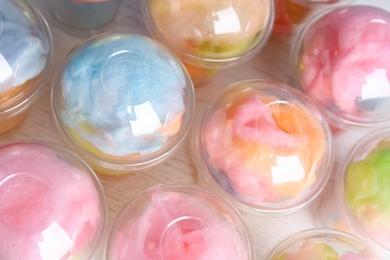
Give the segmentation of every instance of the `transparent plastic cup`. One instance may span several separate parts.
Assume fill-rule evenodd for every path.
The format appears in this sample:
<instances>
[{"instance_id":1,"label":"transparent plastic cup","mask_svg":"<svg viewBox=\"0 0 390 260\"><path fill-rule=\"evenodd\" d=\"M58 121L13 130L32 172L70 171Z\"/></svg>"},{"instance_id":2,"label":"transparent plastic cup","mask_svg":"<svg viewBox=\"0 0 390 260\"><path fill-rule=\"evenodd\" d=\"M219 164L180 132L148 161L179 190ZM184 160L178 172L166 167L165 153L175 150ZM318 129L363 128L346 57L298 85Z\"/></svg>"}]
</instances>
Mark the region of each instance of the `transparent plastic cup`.
<instances>
[{"instance_id":1,"label":"transparent plastic cup","mask_svg":"<svg viewBox=\"0 0 390 260\"><path fill-rule=\"evenodd\" d=\"M41 141L19 141L0 145L0 259L91 259L100 248L106 223L106 204L102 188L95 174L87 164L81 160L74 154L57 145Z\"/></svg>"},{"instance_id":2,"label":"transparent plastic cup","mask_svg":"<svg viewBox=\"0 0 390 260\"><path fill-rule=\"evenodd\" d=\"M334 8L340 6L349 4L353 2L353 0L274 0L275 10L275 18L272 33L279 35L292 35L298 32L307 21L312 17L319 13L328 8Z\"/></svg>"},{"instance_id":3,"label":"transparent plastic cup","mask_svg":"<svg viewBox=\"0 0 390 260\"><path fill-rule=\"evenodd\" d=\"M291 260L314 259L350 260L377 260L381 259L369 245L358 237L348 233L331 229L312 229L299 232L288 237L273 248L264 259L267 260L279 260L286 259Z\"/></svg>"},{"instance_id":4,"label":"transparent plastic cup","mask_svg":"<svg viewBox=\"0 0 390 260\"><path fill-rule=\"evenodd\" d=\"M324 187L331 173L334 157L333 139L327 123L320 112L316 108L309 98L297 90L281 82L266 80L248 80L234 83L215 94L200 111L191 135L191 143L192 157L200 177L200 181L222 195L242 211L251 214L258 214L266 216L287 214L299 210L314 200Z\"/></svg>"},{"instance_id":5,"label":"transparent plastic cup","mask_svg":"<svg viewBox=\"0 0 390 260\"><path fill-rule=\"evenodd\" d=\"M152 36L173 51L184 63L203 71L203 74L190 70L190 74L195 86L210 80L219 69L238 65L248 61L256 56L263 48L268 41L273 23L273 1L267 0L224 0L210 3L210 1L202 0L179 1L165 0L159 1L141 0L141 8L145 23Z\"/></svg>"},{"instance_id":6,"label":"transparent plastic cup","mask_svg":"<svg viewBox=\"0 0 390 260\"><path fill-rule=\"evenodd\" d=\"M390 38L390 13L377 7L360 5L352 5L328 10L319 14L308 22L304 29L300 32L294 45L291 65L293 85L301 90L312 99L323 113L331 125L337 129L358 130L366 130L388 125L390 121L390 82L387 76L390 72L390 67L387 61L390 56L388 45Z\"/></svg>"},{"instance_id":7,"label":"transparent plastic cup","mask_svg":"<svg viewBox=\"0 0 390 260\"><path fill-rule=\"evenodd\" d=\"M117 214L108 236L105 255L106 259L159 259L163 260L174 259L197 259L212 260L216 259L233 260L240 260L255 259L255 255L250 237L241 216L231 204L215 194L197 185L191 184L166 184L152 187L140 194Z\"/></svg>"},{"instance_id":8,"label":"transparent plastic cup","mask_svg":"<svg viewBox=\"0 0 390 260\"><path fill-rule=\"evenodd\" d=\"M50 65L52 58L52 37L48 26L44 18L38 10L29 1L19 0L5 0L0 3L0 137L4 137L9 135L15 131L21 124L44 89L44 82L50 69Z\"/></svg>"},{"instance_id":9,"label":"transparent plastic cup","mask_svg":"<svg viewBox=\"0 0 390 260\"><path fill-rule=\"evenodd\" d=\"M67 26L78 29L94 29L99 28L106 25L113 20L116 16L119 10L120 5L123 0L45 0L49 10L54 17L59 21Z\"/></svg>"},{"instance_id":10,"label":"transparent plastic cup","mask_svg":"<svg viewBox=\"0 0 390 260\"><path fill-rule=\"evenodd\" d=\"M334 188L329 190L328 195L323 197L319 203L320 221L323 226L348 231L360 237L365 240L374 248L383 255L386 259L390 257L390 199L390 177L389 173L390 169L390 128L386 127L373 131L358 141L351 150L343 165L337 175L335 181Z\"/></svg>"},{"instance_id":11,"label":"transparent plastic cup","mask_svg":"<svg viewBox=\"0 0 390 260\"><path fill-rule=\"evenodd\" d=\"M57 71L52 90L52 109L55 123L62 138L69 147L81 156L100 174L121 176L156 165L170 156L182 143L188 131L193 115L195 99L192 82L180 60L163 46L151 38L135 34L105 34L88 39L70 52Z\"/></svg>"}]
</instances>

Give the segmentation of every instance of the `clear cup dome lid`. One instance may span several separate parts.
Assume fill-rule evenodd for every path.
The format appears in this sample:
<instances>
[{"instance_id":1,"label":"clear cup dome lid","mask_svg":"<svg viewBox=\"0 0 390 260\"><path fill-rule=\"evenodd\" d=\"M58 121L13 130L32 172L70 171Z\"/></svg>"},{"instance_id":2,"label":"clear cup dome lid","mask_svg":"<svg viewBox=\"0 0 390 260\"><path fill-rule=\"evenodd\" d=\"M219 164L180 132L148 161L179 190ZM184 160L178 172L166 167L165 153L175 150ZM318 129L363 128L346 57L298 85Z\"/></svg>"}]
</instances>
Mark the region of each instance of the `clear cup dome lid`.
<instances>
[{"instance_id":1,"label":"clear cup dome lid","mask_svg":"<svg viewBox=\"0 0 390 260\"><path fill-rule=\"evenodd\" d=\"M282 260L287 259L291 260L314 259L350 260L379 260L380 258L365 242L351 234L331 229L310 229L292 235L273 248L266 258L266 260Z\"/></svg>"},{"instance_id":2,"label":"clear cup dome lid","mask_svg":"<svg viewBox=\"0 0 390 260\"><path fill-rule=\"evenodd\" d=\"M35 94L38 87L47 73L49 64L51 60L51 35L48 27L44 19L37 9L31 5L29 1L4 0L0 2L0 101L0 114L9 109L16 104Z\"/></svg>"},{"instance_id":3,"label":"clear cup dome lid","mask_svg":"<svg viewBox=\"0 0 390 260\"><path fill-rule=\"evenodd\" d=\"M58 146L42 142L26 142L9 143L0 145L0 259L80 259L91 258L101 240L106 216L105 202L102 189L94 173L74 155Z\"/></svg>"},{"instance_id":4,"label":"clear cup dome lid","mask_svg":"<svg viewBox=\"0 0 390 260\"><path fill-rule=\"evenodd\" d=\"M356 144L345 163L343 170L343 174L340 175L342 193L346 202L348 215L351 217L351 222L356 224L357 230L359 231L372 242L389 253L390 253L390 174L390 128L379 129L370 133Z\"/></svg>"},{"instance_id":5,"label":"clear cup dome lid","mask_svg":"<svg viewBox=\"0 0 390 260\"><path fill-rule=\"evenodd\" d=\"M152 187L140 194L117 215L110 232L106 249L106 259L160 259L164 260L173 259L213 259L236 260L247 260L254 259L254 253L250 238L240 215L230 204L214 194L196 185L188 184L166 184Z\"/></svg>"},{"instance_id":6,"label":"clear cup dome lid","mask_svg":"<svg viewBox=\"0 0 390 260\"><path fill-rule=\"evenodd\" d=\"M142 0L143 12L146 23L151 34L171 49L185 62L196 66L214 68L235 65L253 58L264 46L268 40L273 22L273 1L267 0L223 0L219 1L195 0L180 1L164 0L160 1Z\"/></svg>"},{"instance_id":7,"label":"clear cup dome lid","mask_svg":"<svg viewBox=\"0 0 390 260\"><path fill-rule=\"evenodd\" d=\"M326 121L307 97L295 89L280 82L264 80L249 80L235 83L222 90L207 103L201 112L191 137L192 143L193 157L200 176L211 186L224 194L242 209L262 213L290 212L304 206L320 192L328 179L333 162L333 140Z\"/></svg>"},{"instance_id":8,"label":"clear cup dome lid","mask_svg":"<svg viewBox=\"0 0 390 260\"><path fill-rule=\"evenodd\" d=\"M332 125L344 127L371 127L384 125L390 122L390 116L388 112L390 108L390 66L388 62L390 51L388 44L390 40L390 13L377 7L356 5L350 5L329 10L314 17L301 32L295 44L292 64L294 84L315 100L319 107L326 115Z\"/></svg>"},{"instance_id":9,"label":"clear cup dome lid","mask_svg":"<svg viewBox=\"0 0 390 260\"><path fill-rule=\"evenodd\" d=\"M173 152L183 140L188 130L194 107L194 91L192 83L186 71L180 61L159 43L147 37L134 34L109 34L95 37L88 40L77 47L69 54L58 71L53 86L52 98L54 114L59 131L70 146L83 156L89 163L120 172L126 170L136 170L155 164Z\"/></svg>"}]
</instances>

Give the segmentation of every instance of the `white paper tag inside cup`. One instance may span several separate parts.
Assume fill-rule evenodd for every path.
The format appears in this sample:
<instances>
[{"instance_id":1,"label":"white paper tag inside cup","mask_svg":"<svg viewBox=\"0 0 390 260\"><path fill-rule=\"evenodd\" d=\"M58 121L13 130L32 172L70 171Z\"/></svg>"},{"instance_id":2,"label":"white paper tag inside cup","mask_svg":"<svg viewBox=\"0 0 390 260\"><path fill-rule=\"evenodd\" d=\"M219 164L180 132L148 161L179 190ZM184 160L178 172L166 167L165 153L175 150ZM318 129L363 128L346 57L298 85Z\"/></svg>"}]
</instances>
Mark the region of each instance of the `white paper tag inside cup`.
<instances>
[{"instance_id":1,"label":"white paper tag inside cup","mask_svg":"<svg viewBox=\"0 0 390 260\"><path fill-rule=\"evenodd\" d=\"M0 52L0 83L2 83L6 81L8 79L14 75L12 74L14 74L12 69L9 65L7 61Z\"/></svg>"}]
</instances>

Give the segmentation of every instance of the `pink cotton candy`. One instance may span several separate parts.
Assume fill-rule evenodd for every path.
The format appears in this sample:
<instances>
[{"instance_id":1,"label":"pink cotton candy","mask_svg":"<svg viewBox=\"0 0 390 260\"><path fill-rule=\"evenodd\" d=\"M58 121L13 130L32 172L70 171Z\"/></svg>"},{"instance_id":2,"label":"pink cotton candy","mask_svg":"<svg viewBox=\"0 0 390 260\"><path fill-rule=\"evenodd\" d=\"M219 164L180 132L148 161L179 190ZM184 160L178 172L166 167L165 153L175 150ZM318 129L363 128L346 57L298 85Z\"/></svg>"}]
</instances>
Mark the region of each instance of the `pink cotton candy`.
<instances>
[{"instance_id":1,"label":"pink cotton candy","mask_svg":"<svg viewBox=\"0 0 390 260\"><path fill-rule=\"evenodd\" d=\"M161 259L180 260L203 260L215 259L234 260L248 260L248 251L234 224L232 219L224 216L215 205L206 205L201 196L197 197L173 191L152 194L150 201L146 201L143 207L136 207L126 213L127 219L111 237L109 244L113 245L112 255L113 259L126 259L149 260Z\"/></svg>"},{"instance_id":2,"label":"pink cotton candy","mask_svg":"<svg viewBox=\"0 0 390 260\"><path fill-rule=\"evenodd\" d=\"M209 161L213 168L221 170L225 173L228 179L227 183L219 183L224 187L232 187L235 193L240 197L255 203L265 203L281 202L295 197L315 181L313 168L324 154L324 134L319 125L309 112L291 102L280 100L272 96L248 95L249 97L238 99L227 108L220 108L213 113L205 125L204 132L204 139Z\"/></svg>"},{"instance_id":3,"label":"pink cotton candy","mask_svg":"<svg viewBox=\"0 0 390 260\"><path fill-rule=\"evenodd\" d=\"M325 119L312 101L301 92L287 85L277 81L263 80L249 80L237 82L227 87L218 93L205 105L192 133L191 143L192 147L192 155L197 169L204 182L212 188L221 193L243 211L260 213L265 215L284 212L292 212L304 206L318 194L328 178L333 161L333 141Z\"/></svg>"},{"instance_id":4,"label":"pink cotton candy","mask_svg":"<svg viewBox=\"0 0 390 260\"><path fill-rule=\"evenodd\" d=\"M226 173L229 178L229 183L222 186L228 185L232 186L237 193L245 197L259 201L276 201L277 195L272 193L271 189L262 178L263 174L259 174L256 170L248 170L247 167L242 167L242 164L246 161L252 161L255 165L257 160L261 160L262 159L257 157L258 153L248 153L246 155L244 150L234 149L228 149L235 146L233 139L233 120L227 120L225 111L221 110L217 110L212 116L205 127L205 145L208 152L209 160L213 167L218 168L225 169ZM269 171L267 165L258 164L257 168L259 172L268 173Z\"/></svg>"},{"instance_id":5,"label":"pink cotton candy","mask_svg":"<svg viewBox=\"0 0 390 260\"><path fill-rule=\"evenodd\" d=\"M283 131L278 125L272 114L272 109L267 104L262 101L258 95L254 95L244 104L243 104L238 108L234 119L233 128L234 134L249 142L254 142L263 144L273 149L290 150L298 147L297 139L292 135Z\"/></svg>"},{"instance_id":6,"label":"pink cotton candy","mask_svg":"<svg viewBox=\"0 0 390 260\"><path fill-rule=\"evenodd\" d=\"M48 147L37 143L17 143L12 145L0 147L0 259L67 259L82 256L87 247L95 242L99 228L104 218L101 214L99 196L93 183L87 174L74 166L61 155Z\"/></svg>"},{"instance_id":7,"label":"pink cotton candy","mask_svg":"<svg viewBox=\"0 0 390 260\"><path fill-rule=\"evenodd\" d=\"M350 120L355 116L372 118L384 116L384 110L389 108L390 96L390 65L388 61L390 56L390 14L384 10L367 6L352 6L336 9L323 16L306 30L302 39L299 66L302 87L306 91L311 93L327 108L340 116L346 116Z\"/></svg>"}]
</instances>

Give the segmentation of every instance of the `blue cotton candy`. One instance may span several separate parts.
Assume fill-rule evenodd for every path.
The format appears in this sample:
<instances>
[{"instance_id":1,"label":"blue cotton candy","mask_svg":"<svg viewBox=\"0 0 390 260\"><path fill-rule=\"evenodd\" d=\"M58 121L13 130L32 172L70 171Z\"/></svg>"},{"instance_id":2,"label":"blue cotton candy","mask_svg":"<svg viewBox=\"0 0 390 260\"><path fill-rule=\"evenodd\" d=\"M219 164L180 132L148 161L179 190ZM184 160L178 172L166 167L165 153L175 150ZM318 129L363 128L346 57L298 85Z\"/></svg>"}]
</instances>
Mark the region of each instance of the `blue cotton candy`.
<instances>
[{"instance_id":1,"label":"blue cotton candy","mask_svg":"<svg viewBox=\"0 0 390 260\"><path fill-rule=\"evenodd\" d=\"M49 44L47 40L43 40L37 36L42 34L29 18L23 13L21 9L11 2L6 0L7 1L0 1L0 53L1 57L0 71L4 71L7 70L7 75L0 79L0 93L4 92L14 87L18 86L39 75L45 66L49 49L47 47Z\"/></svg>"},{"instance_id":2,"label":"blue cotton candy","mask_svg":"<svg viewBox=\"0 0 390 260\"><path fill-rule=\"evenodd\" d=\"M76 52L64 69L61 79L61 94L63 98L63 109L61 113L62 120L69 129L84 141L91 144L102 152L110 155L121 156L135 154L144 154L156 151L166 144L173 133L167 133L166 129L178 123L177 119L185 112L185 104L184 97L187 84L185 76L181 66L177 59L169 54L152 40L148 38L136 35L115 35L90 42Z\"/></svg>"}]
</instances>

